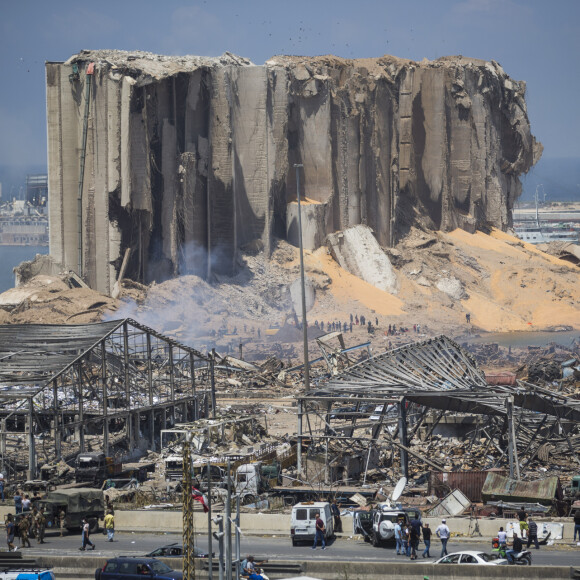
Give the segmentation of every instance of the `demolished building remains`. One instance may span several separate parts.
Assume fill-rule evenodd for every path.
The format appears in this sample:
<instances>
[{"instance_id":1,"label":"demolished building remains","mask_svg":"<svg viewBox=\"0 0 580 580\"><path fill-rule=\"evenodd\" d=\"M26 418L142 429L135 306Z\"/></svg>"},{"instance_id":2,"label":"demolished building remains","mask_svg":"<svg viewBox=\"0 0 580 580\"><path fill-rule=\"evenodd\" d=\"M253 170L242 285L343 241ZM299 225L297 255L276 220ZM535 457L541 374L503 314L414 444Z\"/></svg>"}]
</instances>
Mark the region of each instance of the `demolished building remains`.
<instances>
[{"instance_id":1,"label":"demolished building remains","mask_svg":"<svg viewBox=\"0 0 580 580\"><path fill-rule=\"evenodd\" d=\"M326 481L331 481L333 458L348 450L352 454L360 452L383 454L383 466L397 467L404 477L423 474L429 468L438 472L470 469L476 471L507 466L511 479L519 480L539 455L564 453L580 466L580 434L578 430L580 404L575 393L568 395L519 380L513 385L490 385L470 354L445 336L400 347L361 362L322 382L298 399L298 470L304 462L300 443L305 438L309 441L308 454L324 453L326 464ZM442 445L441 436L432 434L448 413L461 428L456 436L447 445Z\"/></svg>"},{"instance_id":2,"label":"demolished building remains","mask_svg":"<svg viewBox=\"0 0 580 580\"><path fill-rule=\"evenodd\" d=\"M296 164L302 164L306 202L303 206L304 243L307 250L322 246L327 235L362 223L371 227L381 247L392 246L413 222L432 229L450 230L459 227L471 231L490 224L504 230L511 225L511 209L521 190L519 179L538 159L542 149L531 134L525 102L525 83L511 79L498 63L459 56L419 62L391 57L351 60L334 57L275 57L260 66L228 53L218 58L157 56L146 52L82 51L65 62L46 63L50 204L50 253L66 270L73 269L93 288L109 294L119 276L146 283L185 274L204 276L235 271L238 248L264 248L269 254L274 238L297 242Z\"/></svg>"},{"instance_id":3,"label":"demolished building remains","mask_svg":"<svg viewBox=\"0 0 580 580\"><path fill-rule=\"evenodd\" d=\"M160 432L175 423L199 418L200 413L215 407L207 385L213 362L193 348L182 345L130 319L86 325L14 325L0 326L0 449L3 473L10 479L17 479L17 475L28 462L28 478L33 479L37 476L39 464L60 460L70 461L79 452L91 451L93 446L108 455L122 442L125 457L159 447ZM199 385L201 374L205 375L204 384Z\"/></svg>"}]
</instances>

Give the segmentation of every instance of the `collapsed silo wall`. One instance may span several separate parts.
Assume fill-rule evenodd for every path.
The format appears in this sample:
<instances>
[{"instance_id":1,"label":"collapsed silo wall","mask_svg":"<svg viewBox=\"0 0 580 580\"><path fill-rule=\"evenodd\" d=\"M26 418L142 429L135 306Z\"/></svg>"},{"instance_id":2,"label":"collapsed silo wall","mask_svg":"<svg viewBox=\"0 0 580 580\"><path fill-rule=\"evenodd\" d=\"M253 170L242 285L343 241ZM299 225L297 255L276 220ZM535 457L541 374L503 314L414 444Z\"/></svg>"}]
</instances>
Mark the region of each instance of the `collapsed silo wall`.
<instances>
[{"instance_id":1,"label":"collapsed silo wall","mask_svg":"<svg viewBox=\"0 0 580 580\"><path fill-rule=\"evenodd\" d=\"M542 152L531 133L525 105L525 83L511 80L497 63L455 56L419 63L387 56L376 59L347 60L334 57L275 57L260 67L229 53L219 58L167 57L138 52L83 51L65 63L47 63L47 95L50 203L50 253L59 261L79 272L92 287L108 293L116 280L125 251L131 252L126 276L145 283L187 273L208 277L235 272L238 249L259 243L268 253L276 236L297 243L295 165L299 165L301 193L305 202L305 248L323 245L328 234L359 224L369 225L381 246L393 246L412 224L445 231L457 227L473 230L485 224L505 229L510 225L510 209L522 190L518 178L532 166ZM81 180L80 164L84 158L85 170Z\"/></svg>"}]
</instances>

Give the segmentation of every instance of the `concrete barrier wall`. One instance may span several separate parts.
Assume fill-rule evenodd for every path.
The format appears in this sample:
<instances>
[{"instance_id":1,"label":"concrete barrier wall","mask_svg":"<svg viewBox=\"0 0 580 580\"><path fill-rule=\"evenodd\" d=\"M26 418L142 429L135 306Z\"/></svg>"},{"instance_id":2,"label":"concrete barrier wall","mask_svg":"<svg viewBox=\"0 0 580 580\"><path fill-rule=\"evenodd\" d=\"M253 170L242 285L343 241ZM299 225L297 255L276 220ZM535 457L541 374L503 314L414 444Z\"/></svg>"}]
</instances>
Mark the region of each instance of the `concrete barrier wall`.
<instances>
[{"instance_id":1,"label":"concrete barrier wall","mask_svg":"<svg viewBox=\"0 0 580 580\"><path fill-rule=\"evenodd\" d=\"M115 510L115 528L119 531L154 532L182 532L182 512L166 510ZM290 513L269 514L265 513L241 513L241 528L243 533L254 534L290 536ZM507 523L513 521L504 519L475 519L456 517L446 519L453 536L477 539L478 538L488 539L496 536L500 526L506 529ZM564 523L563 542L572 542L574 526L572 518L537 520L537 522L547 521ZM202 512L194 512L194 525L197 533L207 533L208 526L207 515ZM352 535L352 519L344 516L343 523L344 535ZM4 522L7 513L14 513L13 506L0 506L0 521ZM428 522L434 531L440 523L442 518L424 518L423 522ZM476 522L480 532L476 533ZM215 511L214 516L219 514Z\"/></svg>"},{"instance_id":2,"label":"concrete barrier wall","mask_svg":"<svg viewBox=\"0 0 580 580\"><path fill-rule=\"evenodd\" d=\"M126 511L115 510L115 525L117 530L124 531L153 531L157 530L177 532L182 531L182 511L148 511L144 510ZM241 513L241 528L244 533L257 534L290 535L290 514ZM499 519L481 519L459 518L445 518L453 536L491 538L497 535L500 526L506 528L508 522L513 520ZM563 541L572 542L574 525L571 519L557 519L548 521L564 523ZM207 515L197 511L194 516L194 524L196 531L200 533L207 532ZM343 527L346 535L352 535L352 520L348 517L343 517ZM423 522L428 522L434 531L441 522L441 518L424 518ZM476 530L476 522L479 529L479 534Z\"/></svg>"},{"instance_id":3,"label":"concrete barrier wall","mask_svg":"<svg viewBox=\"0 0 580 580\"><path fill-rule=\"evenodd\" d=\"M303 575L326 580L382 580L386 577L392 577L401 580L415 580L422 577L430 580L451 579L456 580L493 579L497 578L509 580L554 580L580 578L580 569L567 567L547 566L518 567L498 566L473 566L439 565L401 562L391 563L361 562L351 563L331 561L285 561L276 561L280 564L301 564ZM57 576L62 573L68 577L93 577L94 571L104 565L106 558L83 555L82 557L60 556L42 556L37 558L39 565L53 568ZM196 561L196 579L205 580L208 576L201 561ZM162 559L170 566L176 569L181 569L181 559Z\"/></svg>"}]
</instances>

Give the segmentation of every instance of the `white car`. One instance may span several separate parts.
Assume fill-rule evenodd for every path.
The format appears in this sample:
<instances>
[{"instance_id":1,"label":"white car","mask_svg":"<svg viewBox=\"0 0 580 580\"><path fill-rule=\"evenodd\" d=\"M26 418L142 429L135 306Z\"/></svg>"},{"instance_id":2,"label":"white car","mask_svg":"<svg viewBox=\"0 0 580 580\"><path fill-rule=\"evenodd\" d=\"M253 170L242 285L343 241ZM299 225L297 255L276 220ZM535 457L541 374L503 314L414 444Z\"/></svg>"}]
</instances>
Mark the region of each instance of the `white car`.
<instances>
[{"instance_id":1,"label":"white car","mask_svg":"<svg viewBox=\"0 0 580 580\"><path fill-rule=\"evenodd\" d=\"M434 562L436 564L463 564L496 565L508 565L508 560L500 558L495 554L489 554L484 552L474 551L463 551L450 554L439 559Z\"/></svg>"}]
</instances>

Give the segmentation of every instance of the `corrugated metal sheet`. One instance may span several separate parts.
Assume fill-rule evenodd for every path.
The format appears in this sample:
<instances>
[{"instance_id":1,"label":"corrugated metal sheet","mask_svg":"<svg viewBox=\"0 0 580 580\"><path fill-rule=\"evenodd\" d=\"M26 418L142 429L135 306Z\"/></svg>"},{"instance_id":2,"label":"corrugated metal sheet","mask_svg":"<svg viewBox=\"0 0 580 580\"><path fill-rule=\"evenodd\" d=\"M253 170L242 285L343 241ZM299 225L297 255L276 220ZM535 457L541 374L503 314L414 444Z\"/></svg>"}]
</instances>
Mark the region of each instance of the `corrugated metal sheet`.
<instances>
[{"instance_id":1,"label":"corrugated metal sheet","mask_svg":"<svg viewBox=\"0 0 580 580\"><path fill-rule=\"evenodd\" d=\"M558 477L549 477L542 480L530 482L519 481L491 472L487 476L482 489L482 497L484 501L495 500L493 501L502 500L514 502L523 501L535 501L541 504L551 504L554 499L562 499L562 488Z\"/></svg>"},{"instance_id":2,"label":"corrugated metal sheet","mask_svg":"<svg viewBox=\"0 0 580 580\"><path fill-rule=\"evenodd\" d=\"M489 471L471 471L449 472L440 472L432 471L429 483L429 494L437 495L437 497L443 497L451 490L458 489L472 502L482 502L481 492L485 481ZM505 475L505 470L493 470L497 473Z\"/></svg>"},{"instance_id":3,"label":"corrugated metal sheet","mask_svg":"<svg viewBox=\"0 0 580 580\"><path fill-rule=\"evenodd\" d=\"M456 489L449 494L438 504L426 512L430 517L442 516L457 516L462 514L471 504L471 502L460 490Z\"/></svg>"}]
</instances>

